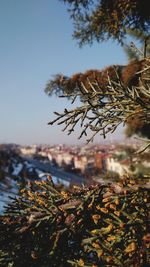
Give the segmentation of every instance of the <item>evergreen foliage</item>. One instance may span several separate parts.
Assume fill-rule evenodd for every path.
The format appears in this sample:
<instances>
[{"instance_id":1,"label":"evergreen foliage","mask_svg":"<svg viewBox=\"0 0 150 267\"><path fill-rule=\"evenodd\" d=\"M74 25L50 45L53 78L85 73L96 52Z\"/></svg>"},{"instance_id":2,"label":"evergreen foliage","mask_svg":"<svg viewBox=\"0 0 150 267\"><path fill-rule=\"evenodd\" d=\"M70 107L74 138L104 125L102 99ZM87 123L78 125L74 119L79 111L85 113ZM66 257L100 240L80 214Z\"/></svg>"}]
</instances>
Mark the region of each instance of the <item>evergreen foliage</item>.
<instances>
[{"instance_id":1,"label":"evergreen foliage","mask_svg":"<svg viewBox=\"0 0 150 267\"><path fill-rule=\"evenodd\" d=\"M138 29L130 30L132 29L128 30L127 31L127 32L130 37L131 38L139 43L140 43L141 47L140 50L143 51L144 56L150 56L150 35ZM134 60L141 60L141 54L138 53L137 49L131 49L131 45L124 43L123 47L128 57L129 61Z\"/></svg>"},{"instance_id":2,"label":"evergreen foliage","mask_svg":"<svg viewBox=\"0 0 150 267\"><path fill-rule=\"evenodd\" d=\"M76 38L81 46L85 44L92 44L94 40L99 41L105 41L110 38L116 39L119 43L123 44L124 39L127 34L127 30L139 30L150 34L150 17L149 0L128 0L124 1L120 0L82 0L59 0L67 4L70 15L73 20L75 29L74 32L74 38Z\"/></svg>"},{"instance_id":3,"label":"evergreen foliage","mask_svg":"<svg viewBox=\"0 0 150 267\"><path fill-rule=\"evenodd\" d=\"M113 133L118 126L122 123L129 125L127 132L128 136L130 136L134 133L150 138L150 94L149 90L150 82L149 76L150 70L150 58L148 57L140 61L135 61L130 63L126 66L111 66L102 71L94 70L90 70L82 74L76 74L71 77L61 76L57 76L56 79L50 81L45 90L51 95L56 89L56 92L61 91L74 102L79 95L82 104L75 109L69 110L65 109L63 113L59 113L55 112L57 118L50 122L48 124L58 123L58 125L64 124L64 130L68 129L68 134L70 134L74 131L77 124L80 124L81 130L80 138L85 135L89 135L89 131L92 131L92 136L87 141L93 141L93 139L96 134L100 134L105 138L107 133L109 132Z\"/></svg>"},{"instance_id":4,"label":"evergreen foliage","mask_svg":"<svg viewBox=\"0 0 150 267\"><path fill-rule=\"evenodd\" d=\"M9 266L16 267L26 266L37 267L52 267L83 266L88 267L111 266L148 266L149 260L148 256L149 240L148 230L149 224L148 215L150 190L137 186L137 181L126 179L122 179L119 183L110 185L98 185L88 188L84 187L82 188L76 187L70 192L60 191L55 188L50 177L48 181L36 182L21 190L20 197L16 198L7 208L5 214L1 216L0 227L0 266L5 267Z\"/></svg>"}]
</instances>

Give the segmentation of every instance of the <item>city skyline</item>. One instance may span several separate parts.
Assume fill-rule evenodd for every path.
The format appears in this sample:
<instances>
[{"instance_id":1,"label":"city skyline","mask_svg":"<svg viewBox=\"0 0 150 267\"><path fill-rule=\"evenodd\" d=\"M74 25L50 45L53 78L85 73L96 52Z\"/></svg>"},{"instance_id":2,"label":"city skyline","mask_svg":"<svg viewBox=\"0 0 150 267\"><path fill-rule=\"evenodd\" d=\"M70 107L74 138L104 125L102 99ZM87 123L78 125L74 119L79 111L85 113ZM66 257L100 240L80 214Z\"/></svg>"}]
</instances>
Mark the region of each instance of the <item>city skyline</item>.
<instances>
[{"instance_id":1,"label":"city skyline","mask_svg":"<svg viewBox=\"0 0 150 267\"><path fill-rule=\"evenodd\" d=\"M49 79L58 73L62 73L66 75L71 75L76 72L83 72L89 69L102 69L107 66L113 64L127 64L127 58L122 48L114 42L110 41L99 44L95 43L91 46L86 46L81 49L77 46L77 41L72 39L73 27L65 6L57 0L53 1L46 0L42 2L40 0L22 1L16 0L12 2L7 0L0 3L0 18L1 46L0 44L1 69L0 80L1 78L0 101L0 108L1 126L0 143L15 143L24 144L43 143L54 144L61 143L72 144L85 143L85 138L78 142L79 131L79 127L74 134L69 137L66 132L61 131L62 127L56 125L48 127L47 123L54 118L53 111L62 111L66 107L70 107L68 100L59 98L54 96L50 98L44 92L44 88ZM108 141L122 139L122 128L115 134L108 137ZM102 138L97 137L94 142L103 142Z\"/></svg>"}]
</instances>

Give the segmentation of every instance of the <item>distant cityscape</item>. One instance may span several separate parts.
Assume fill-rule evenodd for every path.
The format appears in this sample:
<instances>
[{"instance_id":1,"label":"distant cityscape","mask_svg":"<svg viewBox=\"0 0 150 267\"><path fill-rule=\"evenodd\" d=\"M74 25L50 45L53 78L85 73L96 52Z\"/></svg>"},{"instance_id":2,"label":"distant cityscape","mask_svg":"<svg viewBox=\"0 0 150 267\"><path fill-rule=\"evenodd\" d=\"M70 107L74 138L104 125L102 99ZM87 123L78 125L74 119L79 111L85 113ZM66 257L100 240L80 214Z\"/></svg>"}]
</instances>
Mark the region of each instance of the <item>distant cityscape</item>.
<instances>
[{"instance_id":1,"label":"distant cityscape","mask_svg":"<svg viewBox=\"0 0 150 267\"><path fill-rule=\"evenodd\" d=\"M77 174L81 174L88 179L90 179L90 177L99 176L103 177L109 174L122 176L126 173L131 173L140 174L140 169L142 168L141 172L143 175L143 169L145 170L144 172L149 171L150 165L150 158L146 156L144 157L145 153L141 155L136 153L135 153L139 148L139 143L133 143L129 145L125 145L124 143L113 143L115 144L103 145L96 145L98 144L90 145L85 145L79 146L75 145L71 146L63 145L38 145L24 146L18 145L14 146L14 148L18 154L24 157L29 157L37 160L41 162L49 163L53 166L60 168L67 172ZM142 166L141 163L141 156L142 158Z\"/></svg>"},{"instance_id":2,"label":"distant cityscape","mask_svg":"<svg viewBox=\"0 0 150 267\"><path fill-rule=\"evenodd\" d=\"M70 146L59 144L61 145L34 145L26 146L14 144L1 144L0 147L0 212L2 212L6 203L9 203L10 199L9 197L16 197L19 193L20 187L24 187L28 182L36 180L46 179L49 175L52 177L52 181L57 185L61 185L66 187L70 187L75 184L82 185L89 185L94 183L98 183L102 184L110 182L118 182L122 176L130 174L130 176L141 179L146 178L148 184L149 182L148 178L150 171L150 153L147 151L141 154L136 153L140 146L138 143L133 143L129 145L122 143L113 143L115 144L101 145L84 145L80 146L74 145Z\"/></svg>"}]
</instances>

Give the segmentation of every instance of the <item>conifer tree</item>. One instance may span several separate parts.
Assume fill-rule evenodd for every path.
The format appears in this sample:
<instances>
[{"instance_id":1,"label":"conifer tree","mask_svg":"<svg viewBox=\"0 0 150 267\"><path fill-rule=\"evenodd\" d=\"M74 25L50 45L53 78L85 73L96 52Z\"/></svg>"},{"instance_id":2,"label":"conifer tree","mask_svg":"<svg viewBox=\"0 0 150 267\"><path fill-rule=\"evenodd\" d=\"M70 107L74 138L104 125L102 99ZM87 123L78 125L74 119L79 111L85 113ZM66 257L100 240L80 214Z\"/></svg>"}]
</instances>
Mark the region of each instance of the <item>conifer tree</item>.
<instances>
[{"instance_id":1,"label":"conifer tree","mask_svg":"<svg viewBox=\"0 0 150 267\"><path fill-rule=\"evenodd\" d=\"M74 0L59 0L62 2L66 3L69 12L74 24L74 38L76 38L81 46L87 43L92 44L93 40L100 41L105 41L112 38L123 44L124 39L126 36L128 30L139 30L148 34L150 33L150 17L149 0L128 0L124 1L120 0Z\"/></svg>"},{"instance_id":2,"label":"conifer tree","mask_svg":"<svg viewBox=\"0 0 150 267\"><path fill-rule=\"evenodd\" d=\"M104 70L90 70L84 73L78 73L70 77L58 74L47 83L45 90L51 96L54 92L58 95L63 93L68 97L79 94L82 102L88 100L87 91L90 99L92 91L99 92L101 95L101 106L102 104L102 98L109 95L110 83L110 80L113 84L119 81L122 87L117 89L125 92L122 93L126 96L126 86L133 91L139 86L140 95L143 87L148 91L149 85L148 79L145 85L142 73L149 64L149 59L144 60L146 56L148 57L150 49L150 11L148 7L149 4L147 0L141 1L142 0L125 1L117 0L113 1L109 0L103 0L93 1L87 0L83 1L77 0L60 0L66 3L72 19L73 19L75 27L74 36L79 42L81 46L87 43L90 44L95 40L99 42L112 38L116 40L121 44L128 55L130 60L134 60L126 66L110 66ZM137 116L133 114L127 115L124 122L127 126L126 133L129 137L136 134L150 138L150 124L143 118L143 114L136 114ZM144 47L139 51L132 43L132 48L126 44L125 37L129 35L137 39ZM145 101L145 108L149 110L149 101ZM101 129L105 129L105 125L102 125ZM108 130L105 130L103 136L104 136ZM86 132L82 131L81 135ZM69 133L75 128L73 127ZM137 108L135 105L135 112ZM117 126L114 122L115 127L113 129ZM113 130L110 126L109 129ZM140 82L142 79L142 85ZM119 126L121 120L118 123Z\"/></svg>"}]
</instances>

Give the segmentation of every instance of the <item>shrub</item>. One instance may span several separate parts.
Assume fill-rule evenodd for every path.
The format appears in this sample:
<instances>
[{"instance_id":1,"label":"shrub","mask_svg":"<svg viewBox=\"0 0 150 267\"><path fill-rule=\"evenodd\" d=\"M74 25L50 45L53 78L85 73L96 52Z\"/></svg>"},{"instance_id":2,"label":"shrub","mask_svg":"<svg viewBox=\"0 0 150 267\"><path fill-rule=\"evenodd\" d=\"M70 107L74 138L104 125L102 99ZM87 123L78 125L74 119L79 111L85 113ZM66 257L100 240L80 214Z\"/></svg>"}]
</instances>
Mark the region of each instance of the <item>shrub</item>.
<instances>
[{"instance_id":1,"label":"shrub","mask_svg":"<svg viewBox=\"0 0 150 267\"><path fill-rule=\"evenodd\" d=\"M89 266L93 267L100 266L147 266L148 262L148 214L150 190L137 186L133 180L123 179L118 183L106 185L99 185L81 188L74 186L73 191L60 191L55 188L51 179L46 181L30 183L25 189L21 190L19 197L15 198L11 204L6 209L5 214L1 216L0 229L0 266L30 266L34 267L59 266Z\"/></svg>"}]
</instances>

